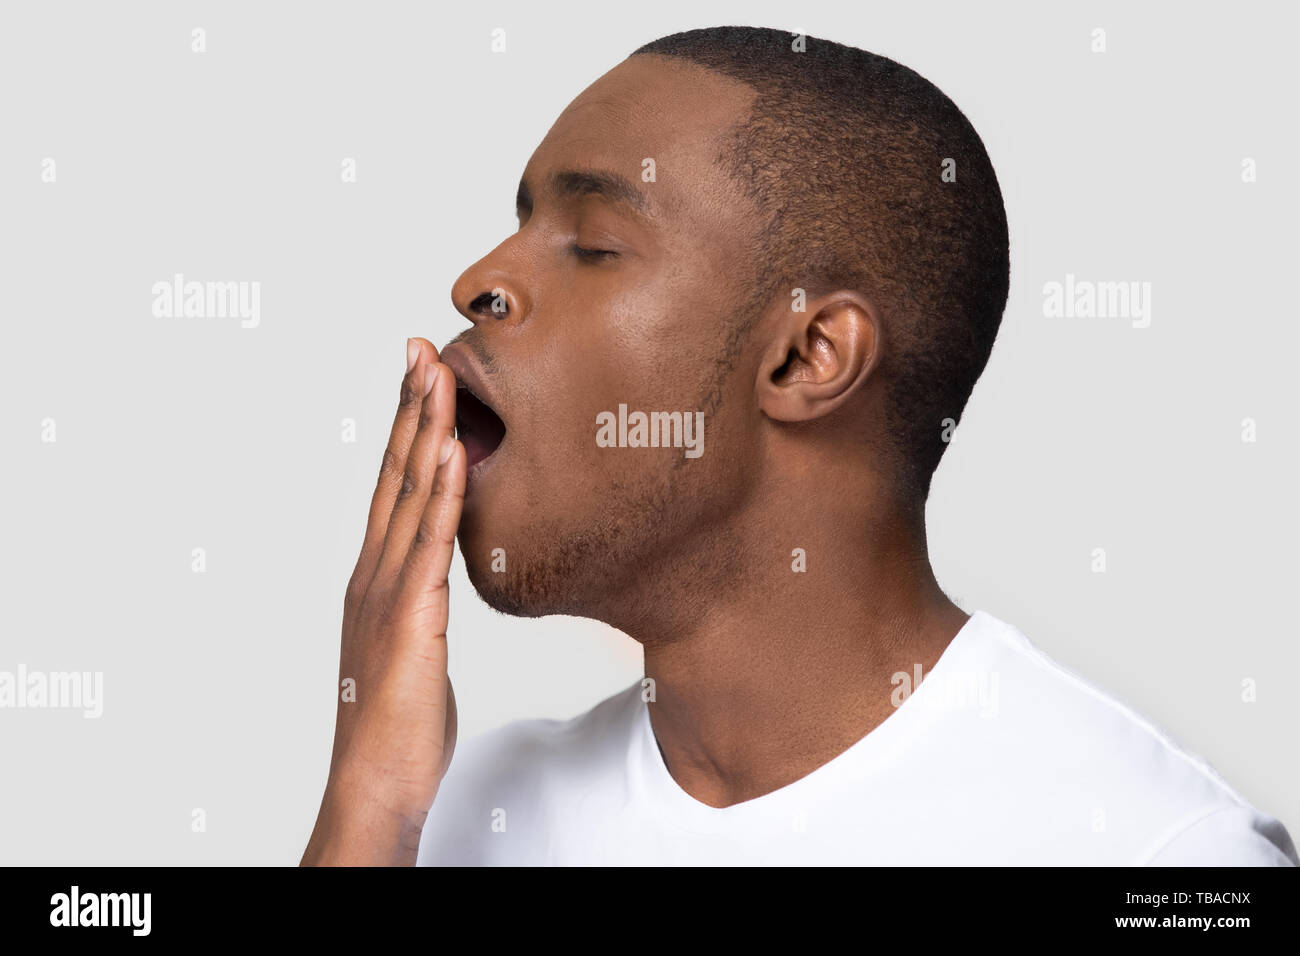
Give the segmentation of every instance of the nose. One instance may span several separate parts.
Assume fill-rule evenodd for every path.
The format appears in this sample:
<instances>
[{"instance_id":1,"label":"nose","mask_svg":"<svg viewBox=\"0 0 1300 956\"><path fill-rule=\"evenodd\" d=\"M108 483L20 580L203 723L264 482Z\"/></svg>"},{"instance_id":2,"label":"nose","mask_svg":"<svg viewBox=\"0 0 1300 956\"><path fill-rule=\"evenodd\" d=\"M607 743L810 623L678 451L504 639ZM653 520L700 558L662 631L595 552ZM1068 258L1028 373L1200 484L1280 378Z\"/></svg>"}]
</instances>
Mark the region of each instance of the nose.
<instances>
[{"instance_id":1,"label":"nose","mask_svg":"<svg viewBox=\"0 0 1300 956\"><path fill-rule=\"evenodd\" d=\"M529 303L520 280L500 264L492 261L501 254L499 249L466 270L452 286L452 300L458 311L477 326L491 321L521 322L528 315Z\"/></svg>"}]
</instances>

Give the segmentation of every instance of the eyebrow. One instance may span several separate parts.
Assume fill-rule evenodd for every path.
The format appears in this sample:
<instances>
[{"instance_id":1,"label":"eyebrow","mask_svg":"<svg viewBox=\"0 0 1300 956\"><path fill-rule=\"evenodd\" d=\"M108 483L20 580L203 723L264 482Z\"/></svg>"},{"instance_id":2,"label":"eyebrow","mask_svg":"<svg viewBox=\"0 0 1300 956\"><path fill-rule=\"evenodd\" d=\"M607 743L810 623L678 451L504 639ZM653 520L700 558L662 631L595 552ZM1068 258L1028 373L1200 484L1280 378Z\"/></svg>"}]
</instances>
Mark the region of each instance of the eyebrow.
<instances>
[{"instance_id":1,"label":"eyebrow","mask_svg":"<svg viewBox=\"0 0 1300 956\"><path fill-rule=\"evenodd\" d=\"M642 217L648 217L650 213L649 204L645 195L628 180L618 174L602 171L578 170L565 170L553 173L549 178L549 186L559 197L570 198L595 195L614 203L626 206ZM516 211L532 212L533 207L533 196L526 181L521 178L516 199Z\"/></svg>"}]
</instances>

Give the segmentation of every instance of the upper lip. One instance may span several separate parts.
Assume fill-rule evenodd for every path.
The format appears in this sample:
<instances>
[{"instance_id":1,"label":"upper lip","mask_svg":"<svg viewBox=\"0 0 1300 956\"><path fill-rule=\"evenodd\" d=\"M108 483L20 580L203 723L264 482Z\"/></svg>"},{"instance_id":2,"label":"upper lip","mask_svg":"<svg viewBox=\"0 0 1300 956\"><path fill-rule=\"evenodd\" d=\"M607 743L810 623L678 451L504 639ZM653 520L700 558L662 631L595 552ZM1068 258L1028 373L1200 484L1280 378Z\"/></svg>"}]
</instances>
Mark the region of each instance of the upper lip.
<instances>
[{"instance_id":1,"label":"upper lip","mask_svg":"<svg viewBox=\"0 0 1300 956\"><path fill-rule=\"evenodd\" d=\"M458 385L464 387L481 402L486 405L505 423L493 390L487 384L486 379L479 370L476 362L468 347L460 343L453 343L446 346L439 355L441 362L451 369L456 378Z\"/></svg>"}]
</instances>

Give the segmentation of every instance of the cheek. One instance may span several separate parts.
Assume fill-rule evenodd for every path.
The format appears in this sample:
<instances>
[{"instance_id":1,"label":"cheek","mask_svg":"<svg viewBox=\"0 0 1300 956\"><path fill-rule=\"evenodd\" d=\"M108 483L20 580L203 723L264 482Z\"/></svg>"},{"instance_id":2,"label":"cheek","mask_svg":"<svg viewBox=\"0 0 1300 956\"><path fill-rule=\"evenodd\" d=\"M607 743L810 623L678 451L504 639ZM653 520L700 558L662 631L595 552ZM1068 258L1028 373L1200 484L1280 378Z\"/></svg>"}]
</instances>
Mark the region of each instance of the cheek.
<instances>
[{"instance_id":1,"label":"cheek","mask_svg":"<svg viewBox=\"0 0 1300 956\"><path fill-rule=\"evenodd\" d=\"M676 461L703 473L702 458L713 454L711 422L697 423L710 390L721 318L705 309L716 287L679 269L652 273L648 265L645 270L609 273L609 278L586 277L577 289L555 290L545 314L532 316L540 345L524 366L530 377L519 398L528 410L513 452L516 481L526 487L521 508L546 507L580 496L575 508L599 507L600 496L634 483L641 485ZM669 448L642 445L664 434L650 435L651 423L638 416L676 416L668 425Z\"/></svg>"}]
</instances>

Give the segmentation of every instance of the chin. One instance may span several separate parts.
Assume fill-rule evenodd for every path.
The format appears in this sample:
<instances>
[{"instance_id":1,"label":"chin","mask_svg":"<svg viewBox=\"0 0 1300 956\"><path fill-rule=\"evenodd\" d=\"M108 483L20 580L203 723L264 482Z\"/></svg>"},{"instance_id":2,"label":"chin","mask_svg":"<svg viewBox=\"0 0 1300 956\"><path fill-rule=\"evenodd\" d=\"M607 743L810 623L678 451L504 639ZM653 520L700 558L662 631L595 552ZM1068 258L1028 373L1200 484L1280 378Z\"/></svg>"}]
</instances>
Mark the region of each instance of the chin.
<instances>
[{"instance_id":1,"label":"chin","mask_svg":"<svg viewBox=\"0 0 1300 956\"><path fill-rule=\"evenodd\" d=\"M559 614L583 617L595 617L600 604L599 595L591 592L604 590L609 584L606 575L594 581L588 572L590 566L602 567L602 562L593 560L579 550L564 549L563 553L541 554L530 552L526 557L517 549L507 548L507 563L504 571L493 571L491 559L483 548L473 547L474 558L470 557L462 537L461 550L470 582L481 599L494 610L507 615L530 618Z\"/></svg>"},{"instance_id":2,"label":"chin","mask_svg":"<svg viewBox=\"0 0 1300 956\"><path fill-rule=\"evenodd\" d=\"M510 616L533 618L564 612L554 609L554 603L537 590L536 585L520 579L521 575L510 565L508 557L505 571L492 571L490 559L484 560L479 557L471 560L462 542L461 550L470 582L481 599L494 610Z\"/></svg>"},{"instance_id":3,"label":"chin","mask_svg":"<svg viewBox=\"0 0 1300 956\"><path fill-rule=\"evenodd\" d=\"M469 573L471 583L482 601L495 611L506 615L529 618L542 617L551 612L539 608L526 600L518 590L510 587L504 573L489 572L484 575Z\"/></svg>"}]
</instances>

